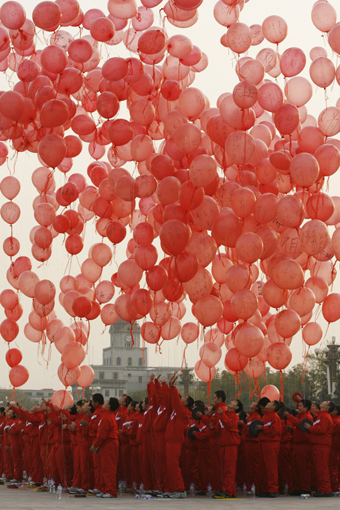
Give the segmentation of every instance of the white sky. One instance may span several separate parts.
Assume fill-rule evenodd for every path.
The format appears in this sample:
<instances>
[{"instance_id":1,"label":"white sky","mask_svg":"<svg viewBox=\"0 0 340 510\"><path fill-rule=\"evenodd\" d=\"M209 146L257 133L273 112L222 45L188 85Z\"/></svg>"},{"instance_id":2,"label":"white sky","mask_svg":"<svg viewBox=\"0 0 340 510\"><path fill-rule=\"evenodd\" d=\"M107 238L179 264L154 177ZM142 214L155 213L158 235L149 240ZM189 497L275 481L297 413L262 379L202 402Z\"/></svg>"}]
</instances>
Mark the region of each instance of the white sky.
<instances>
[{"instance_id":1,"label":"white sky","mask_svg":"<svg viewBox=\"0 0 340 510\"><path fill-rule=\"evenodd\" d=\"M193 86L201 89L210 99L211 106L215 106L217 98L224 92L231 92L238 80L234 71L235 57L220 44L220 37L227 31L213 19L214 0L205 0L199 10L199 21L192 27L182 31L165 21L165 26L169 36L182 32L209 57L209 67L202 73L197 73ZM298 46L307 54L307 65L301 76L309 77L308 69L310 64L309 51L313 46L324 46L337 67L337 62L321 33L312 25L310 13L314 2L310 0L249 0L241 14L240 21L249 25L260 24L267 16L275 14L282 16L288 23L289 30L287 39L280 45L280 53L289 47ZM14 226L14 236L20 240L21 249L18 255L30 256L31 244L29 240L29 231L36 224L33 215L32 202L37 193L30 180L31 175L35 168L40 166L35 155L30 153L22 153L16 158L12 158L8 165L21 182L21 192L14 201L19 204L22 212L19 220ZM60 388L61 384L57 375L57 369L60 362L60 354L53 348L51 361L48 367L37 351L37 345L28 341L22 332L31 310L31 300L22 295L21 300L25 312L19 322L20 333L10 347L19 347L23 353L23 364L29 369L30 379L23 388ZM53 254L49 261L38 269L39 263L32 257L33 268L41 279L48 278L54 282L59 291L58 283L67 270L68 257L62 245L63 238L60 234L53 242ZM109 344L108 327L105 332L101 320L91 321L91 332L88 354L84 363L102 363L102 348ZM155 354L153 346L148 349L149 363L153 365L180 365L182 360L183 342L174 340L162 344L162 354ZM314 94L312 100L307 104L308 112L316 117L325 107L324 91L314 86ZM101 240L94 227L94 223L90 221L86 228L86 247L78 257L80 263L86 258L88 249L92 244ZM0 358L2 362L0 374L0 387L9 388L8 368L4 358L8 345L0 341ZM91 160L87 151L87 144L84 144L83 154L74 160L74 165L68 175L74 172L86 173L86 169ZM9 266L9 259L2 252L1 256L0 290L10 287L6 279L6 271ZM301 361L302 345L301 337L297 336L291 346L293 354L293 364ZM82 11L95 7L107 12L106 0L98 0L95 4L89 0L80 0ZM198 347L196 342L186 350L186 360L192 367L198 358ZM328 105L334 105L339 97L339 87L336 82L328 93L329 98ZM330 195L339 195L340 185L339 176L335 175L331 178ZM110 50L111 56L129 56L127 49L121 43ZM66 325L72 322L69 317L56 300L56 309L58 316ZM10 227L0 219L0 242L10 235ZM104 269L102 279L108 279L117 270L115 262ZM260 46L252 47L248 53L254 58L260 49L275 46L265 41ZM38 1L25 0L24 4L28 18ZM117 250L116 257L117 263L125 259L125 246L123 242ZM64 176L57 169L55 177L58 188L64 183ZM8 90L7 77L0 75L0 90ZM77 262L73 259L71 272L73 276L81 272ZM337 325L333 324L328 328L327 339L336 334ZM0 179L8 175L8 169L6 164L0 167ZM165 1L155 9L155 25L160 24L158 9L164 5ZM9 71L8 75L14 83L17 77ZM332 291L339 291L340 287L337 281ZM77 31L70 28L64 28L74 35ZM282 86L284 81L281 75L277 82ZM0 320L6 318L1 307ZM182 323L192 318L187 314ZM0 206L6 200L1 195Z\"/></svg>"}]
</instances>

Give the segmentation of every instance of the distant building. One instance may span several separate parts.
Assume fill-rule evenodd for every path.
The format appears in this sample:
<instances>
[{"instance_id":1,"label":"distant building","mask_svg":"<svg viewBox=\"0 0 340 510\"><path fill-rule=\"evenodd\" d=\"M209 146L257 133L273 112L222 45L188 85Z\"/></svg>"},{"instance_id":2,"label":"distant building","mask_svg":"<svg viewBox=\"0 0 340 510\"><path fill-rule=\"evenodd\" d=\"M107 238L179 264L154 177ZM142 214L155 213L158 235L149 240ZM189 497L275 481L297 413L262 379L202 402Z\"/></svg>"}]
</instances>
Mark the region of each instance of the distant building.
<instances>
[{"instance_id":1,"label":"distant building","mask_svg":"<svg viewBox=\"0 0 340 510\"><path fill-rule=\"evenodd\" d=\"M130 331L131 325L119 318L109 329L110 339L110 346L103 349L103 365L91 365L95 374L94 380L91 386L98 388L105 398L114 397L120 397L123 393L132 394L141 390L146 390L147 382L149 377L152 372L159 374L165 375L169 378L172 372L176 370L180 371L179 367L148 367L147 348L141 347L140 328L139 324L135 324L133 330L133 336L134 344L132 348L132 340Z\"/></svg>"},{"instance_id":2,"label":"distant building","mask_svg":"<svg viewBox=\"0 0 340 510\"><path fill-rule=\"evenodd\" d=\"M28 389L20 389L20 393L30 398L38 403L40 403L42 398L49 399L51 399L53 394L56 390L50 389L32 390Z\"/></svg>"}]
</instances>

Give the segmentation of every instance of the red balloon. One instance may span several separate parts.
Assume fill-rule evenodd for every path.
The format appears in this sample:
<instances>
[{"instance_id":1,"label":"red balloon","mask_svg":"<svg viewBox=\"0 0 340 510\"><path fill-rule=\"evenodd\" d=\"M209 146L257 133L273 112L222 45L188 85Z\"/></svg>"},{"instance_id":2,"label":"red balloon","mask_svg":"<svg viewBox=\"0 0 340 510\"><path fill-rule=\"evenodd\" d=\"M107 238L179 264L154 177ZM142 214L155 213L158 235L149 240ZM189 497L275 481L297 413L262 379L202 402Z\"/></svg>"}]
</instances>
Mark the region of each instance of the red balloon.
<instances>
[{"instance_id":1,"label":"red balloon","mask_svg":"<svg viewBox=\"0 0 340 510\"><path fill-rule=\"evenodd\" d=\"M29 373L27 369L23 366L19 364L10 369L9 375L9 379L14 388L20 387L21 386L25 384L29 378Z\"/></svg>"},{"instance_id":2,"label":"red balloon","mask_svg":"<svg viewBox=\"0 0 340 510\"><path fill-rule=\"evenodd\" d=\"M12 368L20 363L22 359L22 354L20 350L15 348L11 348L13 349L9 349L6 353L6 361L8 365Z\"/></svg>"}]
</instances>

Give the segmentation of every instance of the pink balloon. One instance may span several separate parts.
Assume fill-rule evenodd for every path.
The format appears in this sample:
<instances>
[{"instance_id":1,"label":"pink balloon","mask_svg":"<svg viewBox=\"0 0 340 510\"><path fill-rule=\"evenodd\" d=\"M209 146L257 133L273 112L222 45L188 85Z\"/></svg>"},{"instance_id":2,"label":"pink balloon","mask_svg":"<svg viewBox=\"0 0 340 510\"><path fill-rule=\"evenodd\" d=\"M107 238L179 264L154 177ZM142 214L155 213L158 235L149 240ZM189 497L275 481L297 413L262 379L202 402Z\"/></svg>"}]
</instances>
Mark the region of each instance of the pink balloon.
<instances>
[{"instance_id":1,"label":"pink balloon","mask_svg":"<svg viewBox=\"0 0 340 510\"><path fill-rule=\"evenodd\" d=\"M195 373L198 378L204 382L209 383L214 377L216 372L216 368L214 367L210 368L204 364L202 360L196 362L195 367Z\"/></svg>"},{"instance_id":2,"label":"pink balloon","mask_svg":"<svg viewBox=\"0 0 340 510\"><path fill-rule=\"evenodd\" d=\"M236 373L242 371L246 366L248 362L248 358L240 354L236 348L231 348L226 354L224 363L226 368L231 371Z\"/></svg>"},{"instance_id":3,"label":"pink balloon","mask_svg":"<svg viewBox=\"0 0 340 510\"><path fill-rule=\"evenodd\" d=\"M55 392L54 393L51 400L52 405L62 409L73 404L73 398L70 392L69 392L65 390L59 390Z\"/></svg>"},{"instance_id":4,"label":"pink balloon","mask_svg":"<svg viewBox=\"0 0 340 510\"><path fill-rule=\"evenodd\" d=\"M82 363L85 357L86 353L84 347L79 343L74 341L66 345L63 351L63 359L65 366L69 369L73 369Z\"/></svg>"},{"instance_id":5,"label":"pink balloon","mask_svg":"<svg viewBox=\"0 0 340 510\"><path fill-rule=\"evenodd\" d=\"M213 368L218 363L221 358L222 354L220 347L216 344L212 342L207 342L202 345L199 352L200 357L203 363L209 368Z\"/></svg>"},{"instance_id":6,"label":"pink balloon","mask_svg":"<svg viewBox=\"0 0 340 510\"><path fill-rule=\"evenodd\" d=\"M248 358L252 358L260 352L263 347L264 343L264 336L261 330L256 326L250 323L244 323L236 333L234 342L236 348L240 354Z\"/></svg>"},{"instance_id":7,"label":"pink balloon","mask_svg":"<svg viewBox=\"0 0 340 510\"><path fill-rule=\"evenodd\" d=\"M83 388L85 388L91 385L94 379L95 374L91 366L85 365L83 365L80 369L80 374L77 380L78 384Z\"/></svg>"},{"instance_id":8,"label":"pink balloon","mask_svg":"<svg viewBox=\"0 0 340 510\"><path fill-rule=\"evenodd\" d=\"M13 387L16 388L21 386L25 384L29 378L29 373L27 369L27 368L22 365L19 364L11 369L9 373L9 379Z\"/></svg>"},{"instance_id":9,"label":"pink balloon","mask_svg":"<svg viewBox=\"0 0 340 510\"><path fill-rule=\"evenodd\" d=\"M265 385L261 391L261 398L266 397L271 401L280 399L280 393L277 387L273 385Z\"/></svg>"},{"instance_id":10,"label":"pink balloon","mask_svg":"<svg viewBox=\"0 0 340 510\"><path fill-rule=\"evenodd\" d=\"M323 316L328 323L334 322L340 319L340 294L336 293L330 293L324 300L322 307L322 312Z\"/></svg>"},{"instance_id":11,"label":"pink balloon","mask_svg":"<svg viewBox=\"0 0 340 510\"><path fill-rule=\"evenodd\" d=\"M303 327L302 333L302 337L305 343L309 346L316 345L322 338L323 334L322 327L316 322L311 322L307 324Z\"/></svg>"},{"instance_id":12,"label":"pink balloon","mask_svg":"<svg viewBox=\"0 0 340 510\"><path fill-rule=\"evenodd\" d=\"M33 298L35 297L35 288L38 283L39 283L39 279L38 277L34 272L30 271L25 271L20 274L20 275L18 279L18 285L21 292L28 297Z\"/></svg>"},{"instance_id":13,"label":"pink balloon","mask_svg":"<svg viewBox=\"0 0 340 510\"><path fill-rule=\"evenodd\" d=\"M79 366L76 366L76 367L72 369L68 369L65 365L64 363L61 363L58 368L58 376L60 380L65 387L70 386L76 382L79 377L81 373L81 370Z\"/></svg>"},{"instance_id":14,"label":"pink balloon","mask_svg":"<svg viewBox=\"0 0 340 510\"><path fill-rule=\"evenodd\" d=\"M196 324L192 322L186 322L188 323L184 324L181 330L181 336L183 340L186 344L190 344L197 340L199 333L199 326Z\"/></svg>"}]
</instances>

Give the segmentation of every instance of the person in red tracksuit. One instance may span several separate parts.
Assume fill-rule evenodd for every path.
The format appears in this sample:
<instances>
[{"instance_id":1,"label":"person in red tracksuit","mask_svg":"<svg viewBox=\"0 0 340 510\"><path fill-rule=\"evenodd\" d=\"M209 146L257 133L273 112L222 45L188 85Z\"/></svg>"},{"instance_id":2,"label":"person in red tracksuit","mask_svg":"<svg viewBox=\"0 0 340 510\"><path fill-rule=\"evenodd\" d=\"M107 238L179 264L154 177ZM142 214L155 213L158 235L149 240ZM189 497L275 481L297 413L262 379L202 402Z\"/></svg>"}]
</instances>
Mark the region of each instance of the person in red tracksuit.
<instances>
[{"instance_id":1,"label":"person in red tracksuit","mask_svg":"<svg viewBox=\"0 0 340 510\"><path fill-rule=\"evenodd\" d=\"M333 492L339 492L339 484L338 471L340 448L340 407L335 405L335 409L331 412L331 416L333 421L332 444L329 461L329 468L331 487Z\"/></svg>"},{"instance_id":2,"label":"person in red tracksuit","mask_svg":"<svg viewBox=\"0 0 340 510\"><path fill-rule=\"evenodd\" d=\"M81 484L80 489L87 491L94 488L95 484L95 477L94 470L93 455L90 449L92 443L92 439L89 434L89 427L94 409L90 403L91 402L85 402L82 409L82 419L79 424L78 440L80 445L80 456L81 478Z\"/></svg>"},{"instance_id":3,"label":"person in red tracksuit","mask_svg":"<svg viewBox=\"0 0 340 510\"><path fill-rule=\"evenodd\" d=\"M141 402L136 405L136 410L138 413L137 421L136 444L137 445L136 452L137 453L135 461L136 463L136 471L138 468L138 476L136 481L139 487L142 480L142 465L143 445L142 447L143 440L142 433L142 429L144 418L144 412L142 402Z\"/></svg>"},{"instance_id":4,"label":"person in red tracksuit","mask_svg":"<svg viewBox=\"0 0 340 510\"><path fill-rule=\"evenodd\" d=\"M245 452L246 468L246 479L247 491L251 491L251 488L254 483L256 490L259 486L260 450L260 443L258 437L251 437L249 434L249 428L252 422L256 420L261 420L260 410L257 403L253 402L250 406L250 410L247 415L246 423L242 427L242 432L244 435Z\"/></svg>"},{"instance_id":5,"label":"person in red tracksuit","mask_svg":"<svg viewBox=\"0 0 340 510\"><path fill-rule=\"evenodd\" d=\"M281 421L277 413L280 408L280 405L278 401L274 400L265 406L262 421L263 425L256 425L256 429L262 432L259 434L261 449L261 469L263 472L264 476L261 483L263 484L262 490L259 494L260 496L271 497L278 497L278 460L280 447L280 443L282 430Z\"/></svg>"},{"instance_id":6,"label":"person in red tracksuit","mask_svg":"<svg viewBox=\"0 0 340 510\"><path fill-rule=\"evenodd\" d=\"M7 415L10 408L6 406L6 413L4 425L3 430L3 442L4 464L4 470L7 481L13 478L13 468L11 452L9 435L10 419Z\"/></svg>"},{"instance_id":7,"label":"person in red tracksuit","mask_svg":"<svg viewBox=\"0 0 340 510\"><path fill-rule=\"evenodd\" d=\"M82 488L81 452L81 430L84 428L79 425L83 419L84 415L83 411L84 401L80 400L76 404L77 413L73 420L69 426L70 430L72 430L74 434L73 441L73 473L72 488L77 489Z\"/></svg>"},{"instance_id":8,"label":"person in red tracksuit","mask_svg":"<svg viewBox=\"0 0 340 510\"><path fill-rule=\"evenodd\" d=\"M300 422L305 419L313 420L311 413L310 415L311 403L308 399L302 399L298 404L298 415L294 416L286 412L284 414L287 419L286 428L290 427L293 433L292 473L293 485L290 495L297 495L309 493L311 492L311 470L312 448L310 439L310 435L300 430Z\"/></svg>"},{"instance_id":9,"label":"person in red tracksuit","mask_svg":"<svg viewBox=\"0 0 340 510\"><path fill-rule=\"evenodd\" d=\"M51 421L55 426L57 428L58 434L56 445L55 458L60 482L63 487L68 488L72 486L73 470L73 462L71 441L72 435L72 431L68 429L71 422L71 417L68 411L64 409L59 410L49 403L47 403L51 410L49 417Z\"/></svg>"},{"instance_id":10,"label":"person in red tracksuit","mask_svg":"<svg viewBox=\"0 0 340 510\"><path fill-rule=\"evenodd\" d=\"M140 481L139 463L139 459L138 444L136 438L138 429L139 419L140 413L136 410L139 405L138 401L132 401L128 407L128 413L122 428L120 432L129 441L130 455L129 461L130 471L129 477L131 485L134 481L139 487Z\"/></svg>"},{"instance_id":11,"label":"person in red tracksuit","mask_svg":"<svg viewBox=\"0 0 340 510\"><path fill-rule=\"evenodd\" d=\"M133 424L134 419L136 416L135 408L135 404L132 400L127 407L127 413L125 414L125 418L119 431L120 450L123 463L123 480L126 480L128 488L131 488L133 483L131 469L131 450L132 452L130 437L127 431Z\"/></svg>"},{"instance_id":12,"label":"person in red tracksuit","mask_svg":"<svg viewBox=\"0 0 340 510\"><path fill-rule=\"evenodd\" d=\"M238 414L243 408L242 404L238 399L230 402L225 412L220 406L218 412L218 417L217 426L222 457L223 475L223 491L227 497L236 497L236 488L235 483L238 447L240 443L240 438L238 426L239 420Z\"/></svg>"},{"instance_id":13,"label":"person in red tracksuit","mask_svg":"<svg viewBox=\"0 0 340 510\"><path fill-rule=\"evenodd\" d=\"M129 475L128 471L128 467L126 457L129 453L129 445L127 441L123 445L124 437L123 439L120 433L118 437L119 441L119 459L117 471L117 484L119 480L127 480ZM125 420L126 416L128 412L128 406L131 402L133 398L123 393L119 400L119 406L115 413L115 417L118 428L118 431L120 431Z\"/></svg>"},{"instance_id":14,"label":"person in red tracksuit","mask_svg":"<svg viewBox=\"0 0 340 510\"><path fill-rule=\"evenodd\" d=\"M199 478L201 491L206 493L208 485L211 484L213 477L213 472L210 455L209 440L210 440L211 430L201 419L195 421L194 426L200 430L192 432L195 439L193 442L198 463ZM195 401L193 409L197 408L201 411L203 416L204 410L204 403L201 401Z\"/></svg>"},{"instance_id":15,"label":"person in red tracksuit","mask_svg":"<svg viewBox=\"0 0 340 510\"><path fill-rule=\"evenodd\" d=\"M214 393L213 400L213 406L209 411L209 413L205 413L201 418L204 423L210 427L211 435L209 445L211 456L211 462L214 469L214 476L212 482L211 481L213 491L219 495L223 496L223 464L222 451L220 443L220 438L218 432L218 428L213 426L218 422L219 413L218 415L220 407L223 412L227 411L226 402L226 393L222 390L218 390Z\"/></svg>"},{"instance_id":16,"label":"person in red tracksuit","mask_svg":"<svg viewBox=\"0 0 340 510\"><path fill-rule=\"evenodd\" d=\"M88 431L90 441L92 446L97 435L99 421L100 421L103 410L104 399L102 394L98 393L92 395L92 405L94 409L94 413L92 414L91 419L88 425L89 430ZM94 489L89 490L89 493L94 494L101 494L102 492L101 468L99 456L92 452L93 457L94 477Z\"/></svg>"},{"instance_id":17,"label":"person in red tracksuit","mask_svg":"<svg viewBox=\"0 0 340 510\"><path fill-rule=\"evenodd\" d=\"M22 448L21 439L22 422L16 415L13 411L14 410L10 410L6 413L9 419L9 433L10 447L12 459L13 467L13 474L14 480L12 481L18 482L22 482L23 466Z\"/></svg>"},{"instance_id":18,"label":"person in red tracksuit","mask_svg":"<svg viewBox=\"0 0 340 510\"><path fill-rule=\"evenodd\" d=\"M3 444L3 435L4 431L3 430L5 422L5 409L4 407L0 407L0 474L4 473L4 463Z\"/></svg>"},{"instance_id":19,"label":"person in red tracksuit","mask_svg":"<svg viewBox=\"0 0 340 510\"><path fill-rule=\"evenodd\" d=\"M92 446L91 447L91 451L98 456L101 476L102 498L108 498L117 497L116 473L117 469L119 454L118 427L115 418L115 412L118 407L118 400L114 398L110 398L110 400L104 403L98 425L97 434Z\"/></svg>"},{"instance_id":20,"label":"person in red tracksuit","mask_svg":"<svg viewBox=\"0 0 340 510\"><path fill-rule=\"evenodd\" d=\"M329 401L325 401L320 404L320 410L316 419L312 425L306 424L304 426L309 432L311 438L312 448L313 469L315 474L315 479L317 487L317 492L313 495L316 497L328 497L333 496L331 489L329 470L329 459L332 442L333 421L330 412L334 411L335 405Z\"/></svg>"},{"instance_id":21,"label":"person in red tracksuit","mask_svg":"<svg viewBox=\"0 0 340 510\"><path fill-rule=\"evenodd\" d=\"M173 373L169 381L171 413L167 426L165 435L166 445L166 462L170 492L172 497L186 497L185 488L180 465L182 445L184 440L184 435L186 423L190 416L190 410L194 402L192 398L188 396L181 398L176 387L174 385L177 378L177 372Z\"/></svg>"},{"instance_id":22,"label":"person in red tracksuit","mask_svg":"<svg viewBox=\"0 0 340 510\"><path fill-rule=\"evenodd\" d=\"M196 444L196 440L189 437L189 432L192 427L196 427L196 420L191 417L186 423L185 432L185 437L182 445L181 466L182 475L184 483L186 490L189 490L191 482L195 484L195 489L199 494L204 488L200 476L198 454Z\"/></svg>"},{"instance_id":23,"label":"person in red tracksuit","mask_svg":"<svg viewBox=\"0 0 340 510\"><path fill-rule=\"evenodd\" d=\"M31 458L31 463L32 473L29 474L37 485L41 485L43 482L43 468L40 451L39 431L39 427L44 421L44 415L39 406L37 405L33 407L30 412L28 411L17 403L17 406L11 406L15 413L30 424L29 431L29 454Z\"/></svg>"},{"instance_id":24,"label":"person in red tracksuit","mask_svg":"<svg viewBox=\"0 0 340 510\"><path fill-rule=\"evenodd\" d=\"M279 455L278 465L279 483L279 491L282 495L284 493L285 485L288 484L288 491L291 492L293 491L292 464L292 441L293 437L292 430L288 422L288 428L286 418L282 418L281 421L282 432L281 437ZM284 407L283 403L280 404Z\"/></svg>"},{"instance_id":25,"label":"person in red tracksuit","mask_svg":"<svg viewBox=\"0 0 340 510\"><path fill-rule=\"evenodd\" d=\"M153 409L152 410L153 414L152 418L153 422L153 435L154 455L157 486L157 490L164 492L169 492L166 465L164 461L165 457L165 451L166 447L165 436L166 427L170 416L170 391L168 386L166 383L166 378L164 375L159 382L158 378L153 377L154 389L151 395Z\"/></svg>"},{"instance_id":26,"label":"person in red tracksuit","mask_svg":"<svg viewBox=\"0 0 340 510\"><path fill-rule=\"evenodd\" d=\"M147 387L148 395L143 401L142 406L144 413L143 423L141 428L142 438L142 454L141 475L142 481L146 490L150 490L157 489L155 465L154 460L153 435L152 427L153 409L153 405L149 403L152 401L154 386L149 378Z\"/></svg>"}]
</instances>

